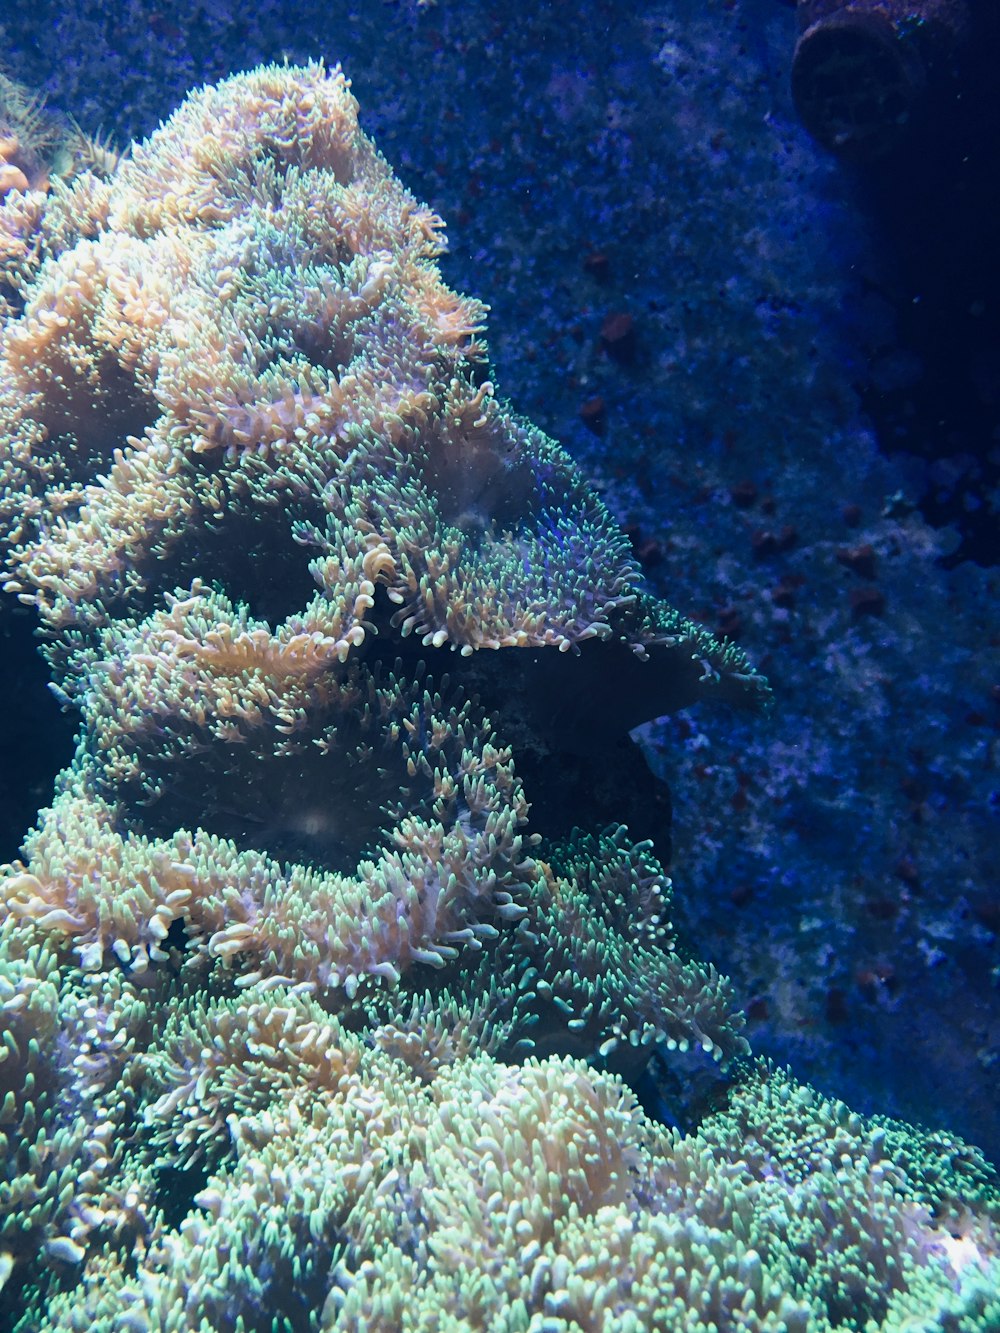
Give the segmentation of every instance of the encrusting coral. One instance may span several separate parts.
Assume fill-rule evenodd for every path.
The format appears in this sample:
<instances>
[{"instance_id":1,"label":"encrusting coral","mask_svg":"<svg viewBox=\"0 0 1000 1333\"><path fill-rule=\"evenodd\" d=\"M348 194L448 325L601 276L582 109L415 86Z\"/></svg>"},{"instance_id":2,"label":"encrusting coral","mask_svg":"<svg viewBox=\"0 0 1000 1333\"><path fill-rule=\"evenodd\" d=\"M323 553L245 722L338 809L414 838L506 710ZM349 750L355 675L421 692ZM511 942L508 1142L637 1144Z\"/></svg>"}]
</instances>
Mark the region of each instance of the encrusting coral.
<instances>
[{"instance_id":1,"label":"encrusting coral","mask_svg":"<svg viewBox=\"0 0 1000 1333\"><path fill-rule=\"evenodd\" d=\"M466 1330L805 1329L983 1328L996 1319L998 1182L972 1148L859 1118L750 1058L728 981L679 949L669 917L671 885L651 847L621 828L542 839L516 763L561 727L567 748L600 747L601 734L698 698L760 702L767 689L742 656L643 592L624 538L563 451L500 402L486 373L482 307L440 282L441 222L407 194L363 132L345 78L318 66L259 69L193 95L168 123L114 167L9 190L0 207L0 513L11 592L36 611L58 695L82 717L77 753L16 863L0 871L0 1319L24 1330ZM656 1050L686 1077L716 1064L734 1070L716 1108L686 1135L654 1123L621 1078L638 1076ZM598 680L605 691L551 709L545 701Z\"/></svg>"}]
</instances>

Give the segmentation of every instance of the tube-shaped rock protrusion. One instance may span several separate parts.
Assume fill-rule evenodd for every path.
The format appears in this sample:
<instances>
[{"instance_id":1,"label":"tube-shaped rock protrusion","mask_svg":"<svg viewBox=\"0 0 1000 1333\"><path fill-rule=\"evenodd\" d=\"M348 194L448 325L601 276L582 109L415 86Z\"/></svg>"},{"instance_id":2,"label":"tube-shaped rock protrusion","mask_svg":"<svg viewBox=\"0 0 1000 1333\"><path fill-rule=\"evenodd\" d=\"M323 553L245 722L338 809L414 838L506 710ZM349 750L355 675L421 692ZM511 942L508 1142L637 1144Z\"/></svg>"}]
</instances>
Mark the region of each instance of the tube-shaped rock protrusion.
<instances>
[{"instance_id":1,"label":"tube-shaped rock protrusion","mask_svg":"<svg viewBox=\"0 0 1000 1333\"><path fill-rule=\"evenodd\" d=\"M842 156L867 161L885 154L898 142L927 93L933 70L954 55L966 34L968 19L967 0L798 0L800 34L793 58L791 77L793 100L802 123L821 144Z\"/></svg>"}]
</instances>

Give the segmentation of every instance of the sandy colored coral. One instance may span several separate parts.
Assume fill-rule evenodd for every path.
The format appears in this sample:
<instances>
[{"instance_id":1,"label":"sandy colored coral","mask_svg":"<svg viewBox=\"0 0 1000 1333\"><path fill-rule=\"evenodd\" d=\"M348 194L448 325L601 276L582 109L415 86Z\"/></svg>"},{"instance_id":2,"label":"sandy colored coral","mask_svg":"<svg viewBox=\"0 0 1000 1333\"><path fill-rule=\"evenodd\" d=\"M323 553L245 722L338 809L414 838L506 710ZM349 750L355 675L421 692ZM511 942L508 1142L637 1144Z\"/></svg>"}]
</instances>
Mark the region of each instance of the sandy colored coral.
<instances>
[{"instance_id":1,"label":"sandy colored coral","mask_svg":"<svg viewBox=\"0 0 1000 1333\"><path fill-rule=\"evenodd\" d=\"M287 1326L335 1330L546 1329L601 1331L702 1329L812 1333L903 1330L911 1310L949 1311L964 1329L991 1315L997 1272L997 1180L964 1224L964 1248L931 1216L955 1179L926 1194L928 1179L881 1155L882 1131L764 1065L749 1071L731 1101L687 1139L649 1122L624 1084L579 1062L556 1058L509 1067L482 1056L460 1058L427 1082L329 1023L323 1042L314 1038L323 1021L289 996L267 1029L254 1025L246 1086L240 1089L226 1060L235 1050L229 1037L197 1068L198 1098L218 1120L214 1135L224 1154L180 1227L158 1226L135 1279L93 1261L73 1299L57 1296L40 1328L111 1330L121 1317L132 1327L166 1332L253 1324L260 1310L282 1310ZM172 1063L177 1131L185 1136L182 1102L196 1080ZM755 1156L742 1154L748 1119L769 1125ZM215 1031L218 1019L196 1010L191 1030ZM275 1079L285 1042L300 1055Z\"/></svg>"},{"instance_id":2,"label":"sandy colored coral","mask_svg":"<svg viewBox=\"0 0 1000 1333\"><path fill-rule=\"evenodd\" d=\"M322 990L343 986L352 997L361 976L398 980L399 972L416 961L440 967L460 946L497 933L490 918L518 920L527 913L510 895L521 866L515 817L487 816L479 834L412 821L399 832L399 851L387 851L378 863L363 863L358 880L299 866L282 867L260 854L241 852L233 844L199 832L180 831L167 843L117 832L112 810L98 800L66 796L56 804L38 835L29 840L29 870L3 878L3 914L30 921L72 946L84 969L98 969L113 956L136 973L169 957L164 946L174 921L183 921L194 948L224 962L241 958L241 985L266 978L271 984L301 984Z\"/></svg>"},{"instance_id":3,"label":"sandy colored coral","mask_svg":"<svg viewBox=\"0 0 1000 1333\"><path fill-rule=\"evenodd\" d=\"M0 233L19 240L7 274L19 297L0 347L0 402L5 462L0 510L9 533L10 588L37 608L48 630L92 630L196 575L227 581L225 546L252 540L259 560L287 563L297 541L317 553L303 564L320 590L307 611L277 633L289 652L305 633L319 634L340 659L372 632L372 594L381 590L386 624L433 647L551 646L566 649L597 636L680 648L679 661L705 662L685 688L709 688L720 670L738 691L759 689L740 654L713 643L679 617L660 635L646 625L626 541L560 449L503 405L483 375L482 306L447 290L434 263L443 246L440 220L408 195L358 126L356 104L341 74L314 66L293 72L269 67L198 93L104 183L85 172L0 219ZM66 690L77 691L84 671L67 638L49 650ZM22 255L37 250L44 259L28 265Z\"/></svg>"},{"instance_id":4,"label":"sandy colored coral","mask_svg":"<svg viewBox=\"0 0 1000 1333\"><path fill-rule=\"evenodd\" d=\"M180 831L162 842L119 830L113 809L94 796L66 790L26 844L27 864L0 876L0 920L25 922L92 972L123 964L134 974L181 963L188 972L213 967L216 986L232 975L237 988L295 986L337 1005L353 1000L361 984L386 987L391 1008L402 1002L394 987L415 966L445 969L468 1011L485 985L495 990L490 1016L495 1050L572 1048L622 1067L644 1064L655 1046L699 1050L718 1061L745 1049L728 982L709 966L678 957L668 922L658 919L669 900L669 882L653 860L625 842L624 831L583 849L560 876L522 850L517 786L508 804L492 773L478 765L466 779L468 800L450 828L407 815L379 862L361 862L356 878L285 865L205 833ZM495 771L505 780L502 754L494 756ZM601 879L587 891L598 865ZM419 1007L409 1022L423 1022Z\"/></svg>"},{"instance_id":5,"label":"sandy colored coral","mask_svg":"<svg viewBox=\"0 0 1000 1333\"><path fill-rule=\"evenodd\" d=\"M671 882L649 846L620 826L540 839L517 753L585 744L654 711L703 698L759 701L767 689L741 655L644 593L625 539L568 456L499 398L485 372L484 309L441 283L441 222L401 187L358 124L346 79L319 66L266 67L197 93L144 144L110 168L11 191L0 206L0 519L11 591L37 614L61 701L82 719L73 764L25 841L21 861L0 870L0 1058L5 1173L0 1177L0 1316L18 1330L894 1331L914 1307L985 1319L996 1283L997 1182L966 1147L867 1122L747 1055L728 981L680 949L670 918ZM639 1077L655 1051L680 1079L708 1070L719 1108L684 1135L647 1117L622 1075ZM537 717L576 686L568 726L544 749Z\"/></svg>"}]
</instances>

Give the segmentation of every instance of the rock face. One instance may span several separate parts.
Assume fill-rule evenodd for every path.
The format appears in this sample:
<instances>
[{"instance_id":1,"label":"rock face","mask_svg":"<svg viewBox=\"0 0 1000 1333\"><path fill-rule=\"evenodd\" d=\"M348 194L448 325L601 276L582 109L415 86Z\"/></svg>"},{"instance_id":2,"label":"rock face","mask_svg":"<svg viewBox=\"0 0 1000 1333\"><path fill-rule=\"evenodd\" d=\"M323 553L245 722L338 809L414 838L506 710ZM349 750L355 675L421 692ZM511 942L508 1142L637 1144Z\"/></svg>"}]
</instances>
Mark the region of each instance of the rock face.
<instances>
[{"instance_id":1,"label":"rock face","mask_svg":"<svg viewBox=\"0 0 1000 1333\"><path fill-rule=\"evenodd\" d=\"M482 307L440 282L441 222L409 196L357 125L357 107L339 71L266 66L195 94L145 145L37 189L9 189L0 208L0 514L11 592L37 613L55 689L81 719L77 753L17 862L0 873L1 1320L20 1328L396 1328L485 1328L503 1310L509 1328L620 1327L818 1328L839 1320L845 1264L858 1312L891 1328L925 1298L974 1318L992 1310L995 1192L989 1169L970 1149L893 1130L894 1159L884 1163L886 1134L762 1065L744 1067L727 1103L686 1140L649 1122L618 1076L638 1077L654 1049L670 1055L682 1085L749 1053L726 978L679 952L669 917L670 883L651 847L620 826L570 831L615 799L623 735L641 720L702 698L759 703L768 689L740 654L643 592L625 539L563 451L499 400L486 373ZM801 1228L833 1218L844 1265L803 1262ZM541 840L523 770L546 789ZM570 756L576 783L555 799Z\"/></svg>"},{"instance_id":2,"label":"rock face","mask_svg":"<svg viewBox=\"0 0 1000 1333\"><path fill-rule=\"evenodd\" d=\"M792 64L792 90L797 110L806 128L826 147L846 157L861 160L877 159L898 144L917 115L928 113L927 100L935 92L942 67L949 65L969 33L969 9L965 0L813 0L797 0L801 32Z\"/></svg>"}]
</instances>

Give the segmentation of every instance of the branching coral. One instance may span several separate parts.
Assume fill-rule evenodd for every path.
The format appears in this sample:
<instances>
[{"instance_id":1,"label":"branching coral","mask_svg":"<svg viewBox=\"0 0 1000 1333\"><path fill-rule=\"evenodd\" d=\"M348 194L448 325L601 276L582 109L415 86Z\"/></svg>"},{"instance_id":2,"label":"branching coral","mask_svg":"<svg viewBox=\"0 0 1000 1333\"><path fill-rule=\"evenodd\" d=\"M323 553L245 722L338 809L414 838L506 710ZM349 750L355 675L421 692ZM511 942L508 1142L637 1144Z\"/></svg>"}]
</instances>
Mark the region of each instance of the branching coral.
<instances>
[{"instance_id":1,"label":"branching coral","mask_svg":"<svg viewBox=\"0 0 1000 1333\"><path fill-rule=\"evenodd\" d=\"M681 950L669 918L671 885L651 846L620 825L546 839L536 826L518 758L592 749L651 714L702 698L761 701L767 688L740 654L643 593L624 538L562 450L500 402L486 374L482 307L440 282L441 222L408 195L363 133L344 77L321 68L263 68L197 94L117 167L8 191L0 208L4 324L0 338L0 514L11 592L36 611L58 693L82 717L77 754L15 864L0 869L0 1125L0 1319L25 1330L556 1330L896 1328L917 1300L966 1320L989 1316L998 1190L986 1164L890 1125L872 1127L766 1067L745 1066L725 1106L685 1138L650 1121L621 1077L639 1075L656 1049L683 1071L748 1056L728 981Z\"/></svg>"}]
</instances>

